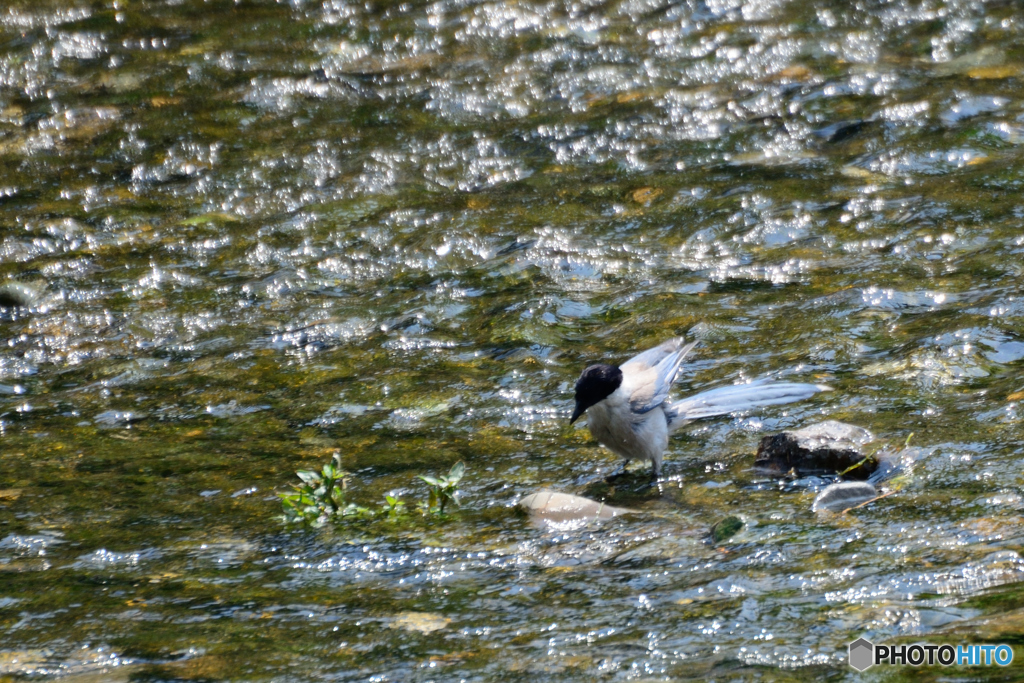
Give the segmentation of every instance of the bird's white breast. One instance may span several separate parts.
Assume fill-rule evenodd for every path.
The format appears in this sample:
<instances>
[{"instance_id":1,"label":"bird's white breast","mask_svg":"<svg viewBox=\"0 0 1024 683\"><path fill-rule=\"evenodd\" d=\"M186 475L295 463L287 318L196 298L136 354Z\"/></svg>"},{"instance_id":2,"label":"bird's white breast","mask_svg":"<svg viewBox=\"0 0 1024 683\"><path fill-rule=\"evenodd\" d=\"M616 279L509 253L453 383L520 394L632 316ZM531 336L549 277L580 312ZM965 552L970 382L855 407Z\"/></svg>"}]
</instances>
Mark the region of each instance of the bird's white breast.
<instances>
[{"instance_id":1,"label":"bird's white breast","mask_svg":"<svg viewBox=\"0 0 1024 683\"><path fill-rule=\"evenodd\" d=\"M603 445L624 458L650 460L660 464L662 455L668 444L668 428L664 413L660 406L642 414L632 413L626 387L621 387L605 399L590 407L587 411L588 426L593 436Z\"/></svg>"}]
</instances>

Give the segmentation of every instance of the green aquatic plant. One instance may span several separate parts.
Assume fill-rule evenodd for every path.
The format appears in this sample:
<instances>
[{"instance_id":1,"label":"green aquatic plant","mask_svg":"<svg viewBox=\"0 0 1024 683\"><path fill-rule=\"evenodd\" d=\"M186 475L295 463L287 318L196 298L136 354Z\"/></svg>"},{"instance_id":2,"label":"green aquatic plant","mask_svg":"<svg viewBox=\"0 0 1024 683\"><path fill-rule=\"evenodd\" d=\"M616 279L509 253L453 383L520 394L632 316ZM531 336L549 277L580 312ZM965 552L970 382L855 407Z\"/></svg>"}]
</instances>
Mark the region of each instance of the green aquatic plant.
<instances>
[{"instance_id":1,"label":"green aquatic plant","mask_svg":"<svg viewBox=\"0 0 1024 683\"><path fill-rule=\"evenodd\" d=\"M288 522L304 522L316 526L321 526L333 518L342 517L364 517L370 514L369 509L347 502L345 498L347 483L350 473L342 468L340 453L335 452L330 463L325 464L320 471L302 470L295 472L303 484L294 486L292 492L278 494L281 499L284 519Z\"/></svg>"},{"instance_id":2,"label":"green aquatic plant","mask_svg":"<svg viewBox=\"0 0 1024 683\"><path fill-rule=\"evenodd\" d=\"M380 513L388 519L393 520L401 518L404 514L405 510L405 502L400 500L395 496L388 494L384 494L385 502Z\"/></svg>"},{"instance_id":3,"label":"green aquatic plant","mask_svg":"<svg viewBox=\"0 0 1024 683\"><path fill-rule=\"evenodd\" d=\"M396 496L385 494L384 503L378 513L346 500L347 484L351 474L343 469L340 453L334 453L331 462L324 465L320 471L300 470L296 473L302 484L292 485L292 491L278 494L281 500L283 513L282 520L290 523L301 522L316 527L322 526L331 520L354 519L368 520L377 517L395 521L405 517L406 503ZM465 472L465 465L460 461L454 465L445 477L418 476L430 486L427 500L419 502L417 506L423 515L443 515L448 504L458 507L458 486Z\"/></svg>"},{"instance_id":4,"label":"green aquatic plant","mask_svg":"<svg viewBox=\"0 0 1024 683\"><path fill-rule=\"evenodd\" d=\"M465 472L465 464L460 461L453 465L447 476L433 477L418 474L418 478L429 484L429 494L427 503L421 507L425 514L444 514L445 508L448 503L458 507L457 497L458 493L458 485Z\"/></svg>"}]
</instances>

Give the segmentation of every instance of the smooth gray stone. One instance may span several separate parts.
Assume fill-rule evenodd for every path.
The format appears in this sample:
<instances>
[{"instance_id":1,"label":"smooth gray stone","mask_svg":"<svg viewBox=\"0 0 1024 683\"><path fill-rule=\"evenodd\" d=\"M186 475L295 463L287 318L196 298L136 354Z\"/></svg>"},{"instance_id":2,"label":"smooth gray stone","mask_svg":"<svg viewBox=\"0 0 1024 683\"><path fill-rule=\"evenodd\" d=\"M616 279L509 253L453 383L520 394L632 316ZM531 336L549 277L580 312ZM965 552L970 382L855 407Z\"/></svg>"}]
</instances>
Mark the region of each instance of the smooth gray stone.
<instances>
[{"instance_id":1,"label":"smooth gray stone","mask_svg":"<svg viewBox=\"0 0 1024 683\"><path fill-rule=\"evenodd\" d=\"M527 512L535 523L565 525L584 524L591 521L610 519L632 511L615 507L580 496L550 491L541 491L526 496L519 501L519 507Z\"/></svg>"},{"instance_id":2,"label":"smooth gray stone","mask_svg":"<svg viewBox=\"0 0 1024 683\"><path fill-rule=\"evenodd\" d=\"M812 511L817 512L821 510L839 511L847 509L877 497L878 491L871 484L864 482L845 482L830 485L821 491L815 499L812 505Z\"/></svg>"}]
</instances>

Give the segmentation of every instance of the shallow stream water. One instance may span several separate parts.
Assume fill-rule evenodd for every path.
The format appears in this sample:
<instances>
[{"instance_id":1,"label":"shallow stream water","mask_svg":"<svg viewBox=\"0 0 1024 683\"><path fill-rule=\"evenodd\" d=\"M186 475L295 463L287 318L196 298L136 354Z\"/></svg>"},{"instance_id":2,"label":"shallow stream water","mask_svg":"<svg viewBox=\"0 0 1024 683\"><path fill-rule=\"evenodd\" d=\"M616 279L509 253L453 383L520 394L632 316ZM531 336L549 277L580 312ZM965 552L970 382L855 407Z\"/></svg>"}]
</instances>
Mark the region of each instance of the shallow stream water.
<instances>
[{"instance_id":1,"label":"shallow stream water","mask_svg":"<svg viewBox=\"0 0 1024 683\"><path fill-rule=\"evenodd\" d=\"M345 2L8 0L0 10L0 616L0 680L131 681L568 681L857 679L845 660L850 640L1022 643L1024 264L1024 15L1016 1L713 0ZM701 340L678 385L677 394L763 377L827 383L835 390L802 403L694 424L671 442L661 487L601 483L619 463L569 420L573 381L588 362L617 361L678 334ZM911 437L917 460L897 493L845 515L810 512L823 480L773 478L750 468L761 436L827 419L860 424L895 449ZM277 494L338 450L351 473L348 498L376 510L389 492L413 505L427 494L418 474L438 475L463 460L462 508L445 519L355 522L313 530L282 524ZM542 487L591 496L638 512L583 529L539 530L514 510L519 498ZM715 545L707 530L730 514L747 522L741 534ZM958 680L1016 677L1012 670L957 669ZM900 678L914 671L874 669L875 678Z\"/></svg>"}]
</instances>

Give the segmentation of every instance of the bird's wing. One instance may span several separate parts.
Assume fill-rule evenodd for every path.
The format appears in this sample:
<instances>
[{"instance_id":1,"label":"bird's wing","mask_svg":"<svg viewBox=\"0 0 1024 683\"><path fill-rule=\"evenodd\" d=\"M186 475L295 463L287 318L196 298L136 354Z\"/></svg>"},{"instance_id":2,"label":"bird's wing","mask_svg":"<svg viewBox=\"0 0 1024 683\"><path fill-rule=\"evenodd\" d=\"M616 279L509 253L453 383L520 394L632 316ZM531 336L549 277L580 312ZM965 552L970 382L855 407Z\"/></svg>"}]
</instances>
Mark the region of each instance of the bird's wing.
<instances>
[{"instance_id":1,"label":"bird's wing","mask_svg":"<svg viewBox=\"0 0 1024 683\"><path fill-rule=\"evenodd\" d=\"M679 338L669 341L655 348L642 353L620 366L624 376L624 381L631 388L630 397L630 407L634 413L645 413L664 403L678 374L682 361L697 342L682 346L683 339Z\"/></svg>"},{"instance_id":2,"label":"bird's wing","mask_svg":"<svg viewBox=\"0 0 1024 683\"><path fill-rule=\"evenodd\" d=\"M635 372L639 373L656 367L661 361L674 354L678 351L684 341L682 337L667 340L667 341L653 348L647 350L637 355L620 365L620 369L624 372Z\"/></svg>"},{"instance_id":3,"label":"bird's wing","mask_svg":"<svg viewBox=\"0 0 1024 683\"><path fill-rule=\"evenodd\" d=\"M811 384L760 380L751 383L722 387L706 391L673 403L668 410L670 423L680 423L690 420L721 415L748 410L756 407L789 403L805 399L819 392L831 390L828 386Z\"/></svg>"}]
</instances>

